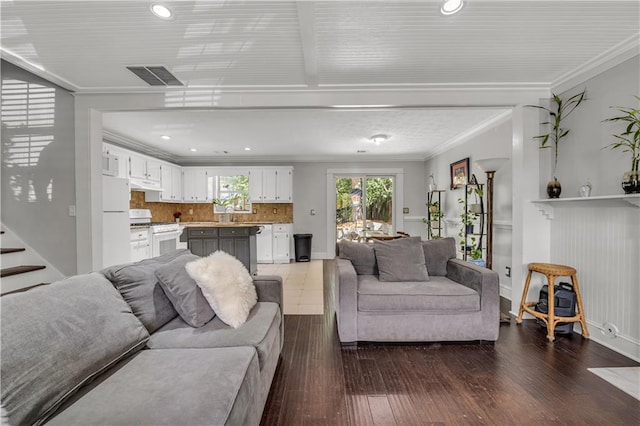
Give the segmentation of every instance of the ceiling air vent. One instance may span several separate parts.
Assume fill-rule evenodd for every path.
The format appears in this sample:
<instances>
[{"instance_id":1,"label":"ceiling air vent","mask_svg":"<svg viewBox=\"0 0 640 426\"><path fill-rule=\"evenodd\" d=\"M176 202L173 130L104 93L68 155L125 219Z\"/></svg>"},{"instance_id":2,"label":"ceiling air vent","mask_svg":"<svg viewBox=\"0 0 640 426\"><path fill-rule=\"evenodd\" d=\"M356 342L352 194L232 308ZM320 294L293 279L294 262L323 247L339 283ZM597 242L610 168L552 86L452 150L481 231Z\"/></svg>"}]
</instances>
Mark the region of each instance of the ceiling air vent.
<instances>
[{"instance_id":1,"label":"ceiling air vent","mask_svg":"<svg viewBox=\"0 0 640 426\"><path fill-rule=\"evenodd\" d=\"M132 66L127 68L137 76L147 83L152 86L182 86L185 85L174 76L163 66Z\"/></svg>"}]
</instances>

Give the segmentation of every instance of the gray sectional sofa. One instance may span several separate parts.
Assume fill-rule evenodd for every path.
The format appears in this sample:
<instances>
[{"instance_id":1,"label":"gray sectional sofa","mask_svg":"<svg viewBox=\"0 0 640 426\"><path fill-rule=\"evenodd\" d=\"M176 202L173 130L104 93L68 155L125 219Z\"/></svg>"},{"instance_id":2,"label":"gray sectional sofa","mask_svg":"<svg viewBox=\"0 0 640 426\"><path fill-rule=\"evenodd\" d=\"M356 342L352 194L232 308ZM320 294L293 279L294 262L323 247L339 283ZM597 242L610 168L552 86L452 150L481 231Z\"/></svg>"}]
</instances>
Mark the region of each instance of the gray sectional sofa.
<instances>
[{"instance_id":1,"label":"gray sectional sofa","mask_svg":"<svg viewBox=\"0 0 640 426\"><path fill-rule=\"evenodd\" d=\"M342 344L352 344L359 341L397 342L446 341L494 341L498 338L499 324L499 285L497 272L456 259L455 240L451 238L423 241L418 238L404 238L387 242L364 244L342 241L338 243L338 257L335 262L336 310L339 337Z\"/></svg>"},{"instance_id":2,"label":"gray sectional sofa","mask_svg":"<svg viewBox=\"0 0 640 426\"><path fill-rule=\"evenodd\" d=\"M236 329L231 328L215 317L197 328L187 324L177 312L158 281L156 274L160 269L182 272L176 267L193 257L187 250L180 250L160 257L75 277L19 293L4 296L0 299L2 320L1 399L10 424L93 425L259 425L283 344L282 283L280 277L254 276L258 299L245 324Z\"/></svg>"}]
</instances>

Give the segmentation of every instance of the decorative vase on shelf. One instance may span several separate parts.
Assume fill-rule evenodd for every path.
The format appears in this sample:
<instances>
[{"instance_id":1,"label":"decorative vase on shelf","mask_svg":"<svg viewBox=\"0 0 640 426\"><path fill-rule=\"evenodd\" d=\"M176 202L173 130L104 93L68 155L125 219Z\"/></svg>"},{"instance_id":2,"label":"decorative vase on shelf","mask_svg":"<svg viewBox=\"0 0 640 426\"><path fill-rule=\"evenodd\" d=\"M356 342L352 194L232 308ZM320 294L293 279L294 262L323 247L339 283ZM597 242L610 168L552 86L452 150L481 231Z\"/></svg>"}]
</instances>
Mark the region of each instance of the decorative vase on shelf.
<instances>
[{"instance_id":1,"label":"decorative vase on shelf","mask_svg":"<svg viewBox=\"0 0 640 426\"><path fill-rule=\"evenodd\" d=\"M481 267L486 267L486 261L483 259L468 259L467 262L474 264Z\"/></svg>"},{"instance_id":2,"label":"decorative vase on shelf","mask_svg":"<svg viewBox=\"0 0 640 426\"><path fill-rule=\"evenodd\" d=\"M627 194L636 193L640 193L640 173L639 171L640 159L634 156L632 159L632 166L631 170L625 173L622 178L622 187L626 195Z\"/></svg>"},{"instance_id":3,"label":"decorative vase on shelf","mask_svg":"<svg viewBox=\"0 0 640 426\"><path fill-rule=\"evenodd\" d=\"M632 170L624 173L621 184L625 194L640 193L640 172Z\"/></svg>"},{"instance_id":4,"label":"decorative vase on shelf","mask_svg":"<svg viewBox=\"0 0 640 426\"><path fill-rule=\"evenodd\" d=\"M547 190L547 194L548 198L559 198L559 197L561 193L561 185L555 176L553 181L548 182L546 192Z\"/></svg>"}]
</instances>

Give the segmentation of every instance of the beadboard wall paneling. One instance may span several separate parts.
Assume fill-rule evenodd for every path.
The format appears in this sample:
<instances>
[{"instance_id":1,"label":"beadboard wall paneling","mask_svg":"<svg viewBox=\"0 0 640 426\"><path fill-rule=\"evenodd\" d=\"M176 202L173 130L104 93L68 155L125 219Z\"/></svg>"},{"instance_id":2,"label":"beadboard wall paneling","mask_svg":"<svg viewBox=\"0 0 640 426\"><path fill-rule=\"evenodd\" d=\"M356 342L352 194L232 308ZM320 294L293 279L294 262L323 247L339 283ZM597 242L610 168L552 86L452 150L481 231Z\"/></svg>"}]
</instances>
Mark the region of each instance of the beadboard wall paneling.
<instances>
[{"instance_id":1,"label":"beadboard wall paneling","mask_svg":"<svg viewBox=\"0 0 640 426\"><path fill-rule=\"evenodd\" d=\"M181 222L212 222L219 221L219 214L213 214L212 203L178 203L156 202L145 202L144 192L136 191L131 192L130 208L134 209L151 209L152 217L154 222L167 222L174 221L174 212L182 212ZM257 211L254 213L232 214L232 221L237 222L278 223L293 223L293 203L255 203L251 206ZM189 214L191 208L193 213Z\"/></svg>"},{"instance_id":2,"label":"beadboard wall paneling","mask_svg":"<svg viewBox=\"0 0 640 426\"><path fill-rule=\"evenodd\" d=\"M631 205L628 207L570 206L554 208L554 218L551 224L551 258L553 262L572 266L576 268L590 334L593 339L620 350L636 359L640 359L640 314L638 310L640 299L640 209ZM619 329L618 337L612 338L604 336L597 327L601 327L605 323L612 323Z\"/></svg>"}]
</instances>

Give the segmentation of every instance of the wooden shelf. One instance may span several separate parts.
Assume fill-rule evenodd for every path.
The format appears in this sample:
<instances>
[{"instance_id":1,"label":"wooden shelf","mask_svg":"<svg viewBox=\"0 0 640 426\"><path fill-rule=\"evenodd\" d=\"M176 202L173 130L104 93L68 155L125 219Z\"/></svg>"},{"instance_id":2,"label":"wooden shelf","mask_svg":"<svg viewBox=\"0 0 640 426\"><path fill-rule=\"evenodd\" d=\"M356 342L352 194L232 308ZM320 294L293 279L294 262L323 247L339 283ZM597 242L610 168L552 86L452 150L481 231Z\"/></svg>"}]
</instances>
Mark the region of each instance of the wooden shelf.
<instances>
[{"instance_id":1,"label":"wooden shelf","mask_svg":"<svg viewBox=\"0 0 640 426\"><path fill-rule=\"evenodd\" d=\"M640 207L640 194L621 194L619 195L596 196L590 197L580 197L564 198L550 199L534 200L531 202L538 207L541 213L549 219L554 219L554 207L565 207L569 206L584 207L609 207L613 206L632 207Z\"/></svg>"}]
</instances>

